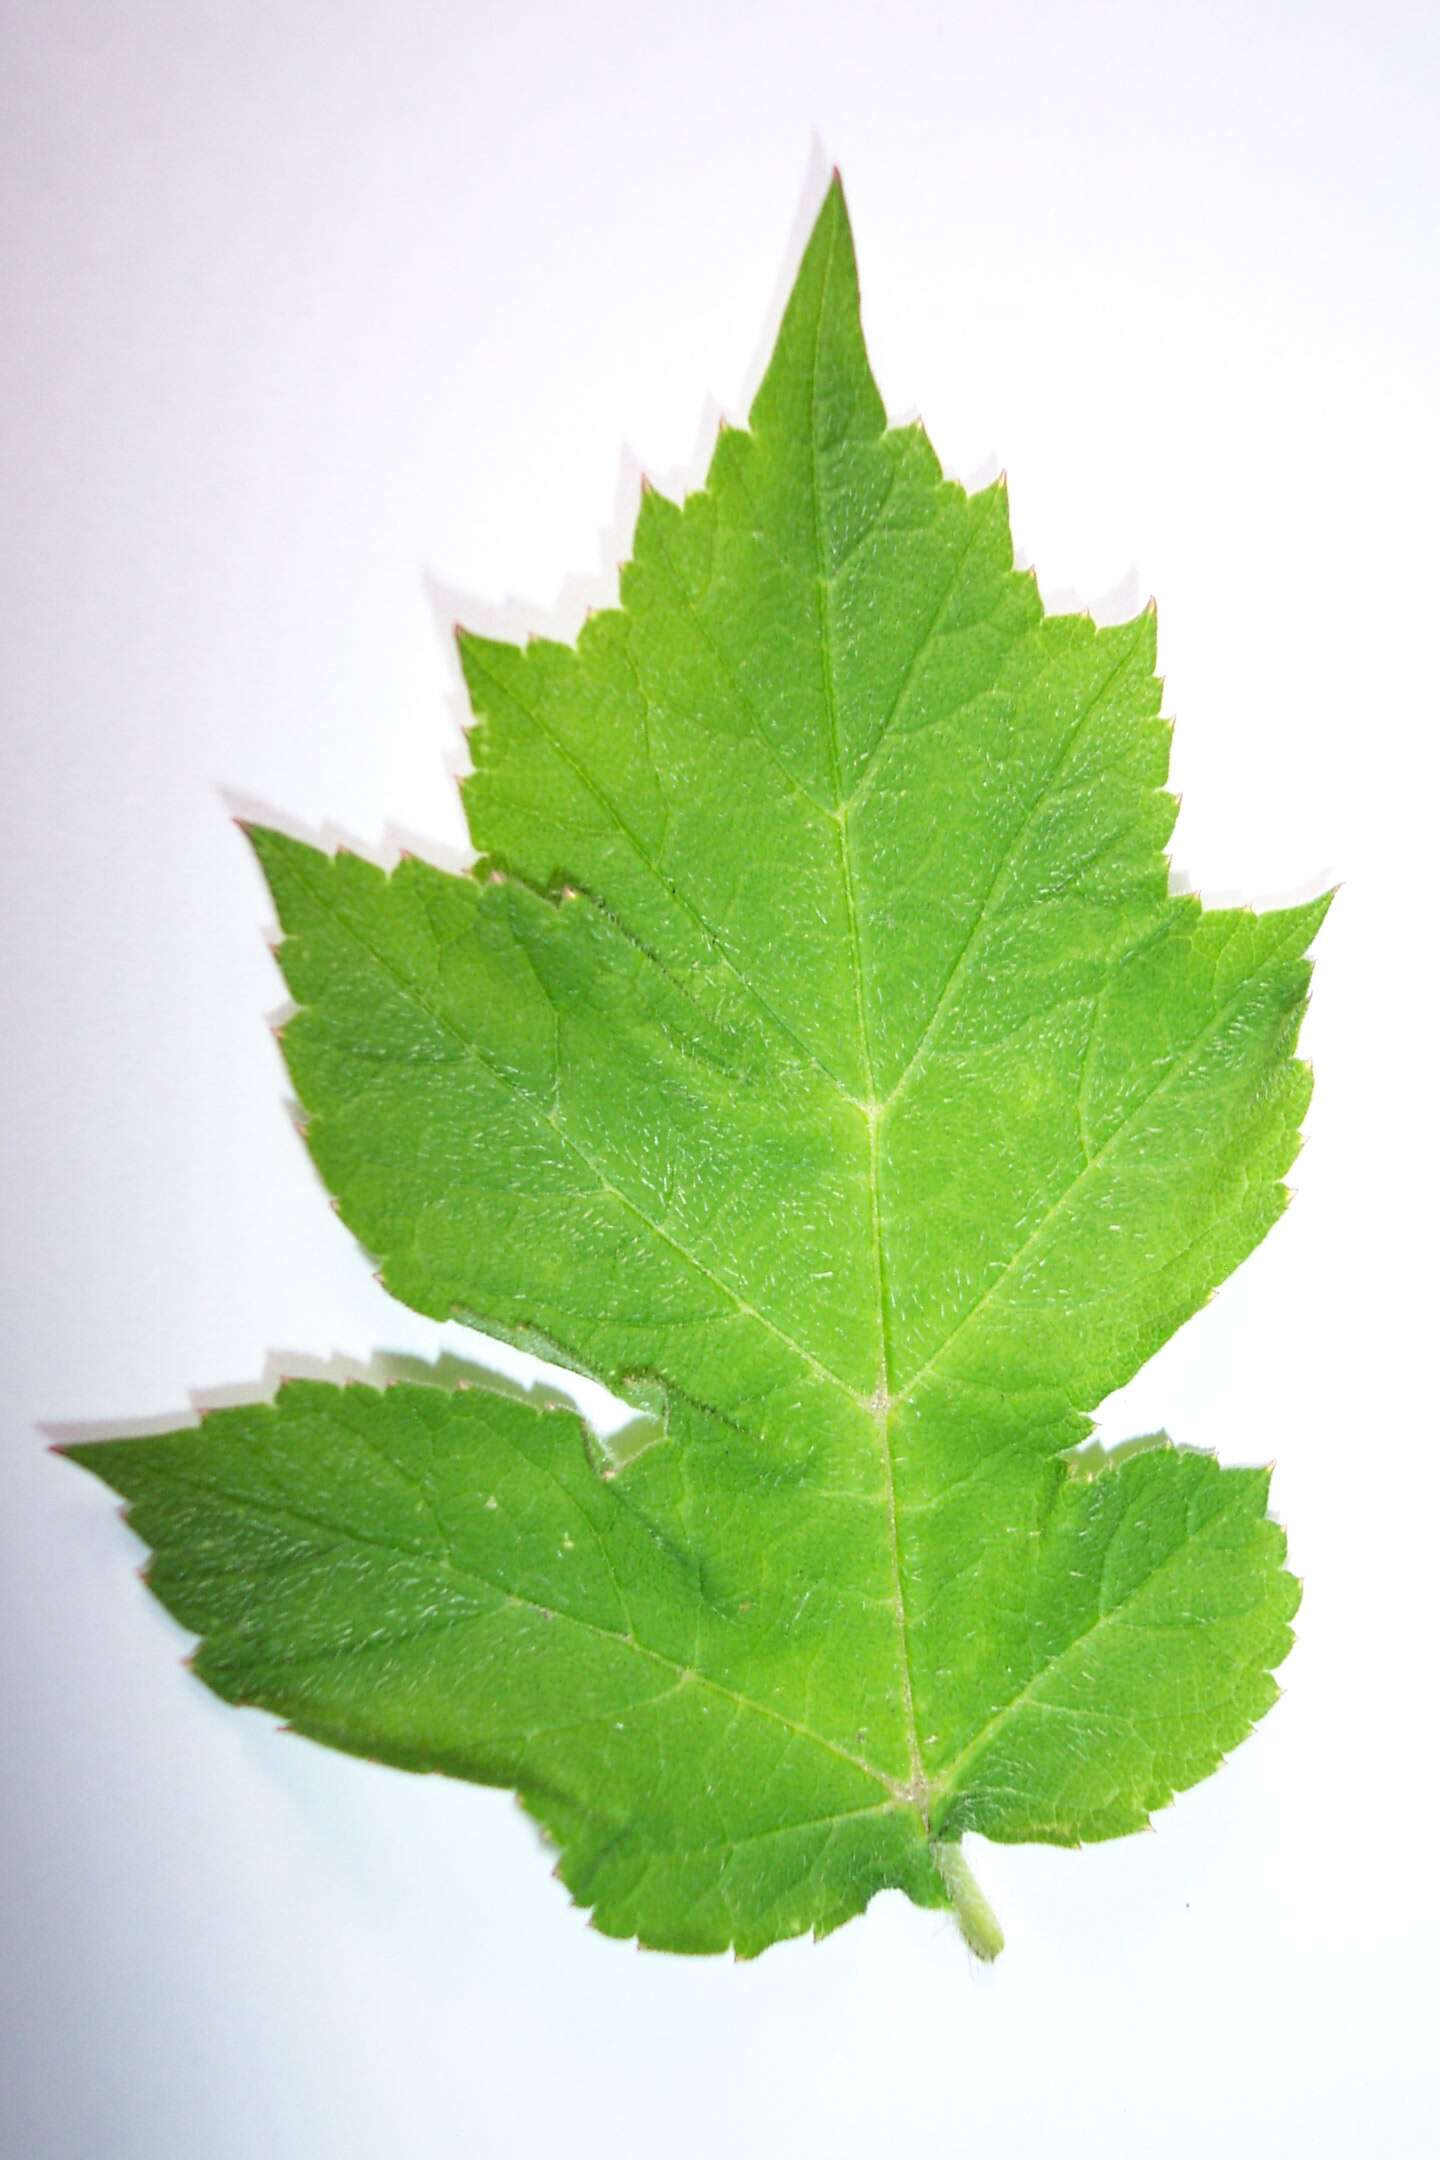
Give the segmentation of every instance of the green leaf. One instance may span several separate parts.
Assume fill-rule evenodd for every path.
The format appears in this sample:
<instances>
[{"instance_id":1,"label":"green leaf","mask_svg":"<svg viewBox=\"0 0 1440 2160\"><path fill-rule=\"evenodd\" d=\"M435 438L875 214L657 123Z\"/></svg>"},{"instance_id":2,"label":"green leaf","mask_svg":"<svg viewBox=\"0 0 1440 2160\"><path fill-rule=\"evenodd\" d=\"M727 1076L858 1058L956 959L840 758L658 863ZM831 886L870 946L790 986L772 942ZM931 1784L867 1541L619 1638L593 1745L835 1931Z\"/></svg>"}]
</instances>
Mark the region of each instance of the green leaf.
<instances>
[{"instance_id":1,"label":"green leaf","mask_svg":"<svg viewBox=\"0 0 1440 2160\"><path fill-rule=\"evenodd\" d=\"M845 1921L884 1886L954 1910L982 1956L1001 1939L958 1847L962 1833L1069 1844L1124 1834L1213 1768L1271 1703L1297 1597L1261 1474L1156 1442L1093 1467L1074 1457L1093 1410L1205 1300L1278 1216L1310 1083L1293 1054L1321 902L1258 916L1169 894L1164 846L1173 820L1150 612L1116 629L1043 613L1033 578L1013 569L1004 492L946 483L921 428L889 429L864 353L850 228L837 182L818 219L747 432L722 431L705 488L679 505L647 492L620 598L569 646L459 640L477 722L465 799L478 859L474 877L326 856L270 830L252 834L286 932L281 964L299 1009L284 1038L316 1165L395 1295L597 1377L647 1415L613 1458L570 1416L487 1392L287 1386L275 1406L219 1413L199 1431L71 1450L131 1501L162 1601L204 1640L197 1669L227 1699L263 1704L333 1746L514 1788L560 1849L560 1874L603 1930L679 1951L741 1950Z\"/></svg>"}]
</instances>

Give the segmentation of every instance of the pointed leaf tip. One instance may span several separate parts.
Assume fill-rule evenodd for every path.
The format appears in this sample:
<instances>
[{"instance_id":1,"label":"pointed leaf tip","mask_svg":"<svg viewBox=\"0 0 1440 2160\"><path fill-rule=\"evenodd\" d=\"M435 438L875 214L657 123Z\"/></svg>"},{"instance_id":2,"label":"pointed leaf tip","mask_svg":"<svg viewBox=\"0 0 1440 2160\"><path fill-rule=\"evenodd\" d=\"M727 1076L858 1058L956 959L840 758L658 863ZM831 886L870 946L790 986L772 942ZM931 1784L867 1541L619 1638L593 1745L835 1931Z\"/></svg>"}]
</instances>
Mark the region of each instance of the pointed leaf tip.
<instances>
[{"instance_id":1,"label":"pointed leaf tip","mask_svg":"<svg viewBox=\"0 0 1440 2160\"><path fill-rule=\"evenodd\" d=\"M828 438L877 436L885 428L885 410L868 363L861 324L858 276L848 204L837 173L827 190L811 230L783 316L773 355L751 410L751 424L757 433L788 433L801 442L811 440L822 423Z\"/></svg>"}]
</instances>

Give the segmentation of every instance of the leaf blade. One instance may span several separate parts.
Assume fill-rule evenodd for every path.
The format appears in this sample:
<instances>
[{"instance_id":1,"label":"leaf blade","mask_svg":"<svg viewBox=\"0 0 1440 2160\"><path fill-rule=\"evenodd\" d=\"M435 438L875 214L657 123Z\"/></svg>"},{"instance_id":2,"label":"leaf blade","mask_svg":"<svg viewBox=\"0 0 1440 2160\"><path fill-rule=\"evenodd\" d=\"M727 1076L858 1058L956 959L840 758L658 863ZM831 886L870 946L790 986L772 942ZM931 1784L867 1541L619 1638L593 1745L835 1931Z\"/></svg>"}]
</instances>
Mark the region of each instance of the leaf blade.
<instances>
[{"instance_id":1,"label":"leaf blade","mask_svg":"<svg viewBox=\"0 0 1440 2160\"><path fill-rule=\"evenodd\" d=\"M290 1392L242 1425L76 1452L120 1490L138 1473L158 1595L205 1638L197 1670L224 1695L265 1701L331 1744L513 1786L562 1847L561 1872L604 1929L673 1949L739 1949L839 1924L883 1886L956 1908L974 1941L1000 1941L952 1841L962 1833L1071 1842L1123 1834L1213 1767L1268 1707L1296 1596L1260 1480L1177 1450L1146 1453L1082 1478L1066 1467L1091 1411L1209 1297L1279 1216L1310 1084L1294 1052L1324 900L1258 917L1168 893L1168 723L1160 716L1153 609L1114 629L1043 613L1033 577L1015 572L1003 485L969 494L946 480L921 428L890 429L866 358L850 222L837 182L817 218L747 430L722 429L704 488L678 504L646 492L620 597L568 647L458 635L475 717L465 803L478 863L460 878L406 860L392 875L260 829L251 832L286 934L279 958L299 1010L283 1040L317 1168L396 1295L592 1375L656 1417L662 1438L617 1470L574 1428L558 1453L512 1404L483 1439L464 1400ZM395 1423L453 1444L473 1481L505 1447L526 1456L528 1542L503 1581L437 1553L457 1508L494 1566L498 1532ZM586 1585L583 1612L546 1599L558 1549L569 1590ZM227 1448L244 1443L245 1491L215 1483Z\"/></svg>"},{"instance_id":2,"label":"leaf blade","mask_svg":"<svg viewBox=\"0 0 1440 2160\"><path fill-rule=\"evenodd\" d=\"M201 1429L66 1450L128 1500L133 1527L155 1550L150 1589L202 1641L194 1669L226 1701L268 1708L306 1736L395 1766L516 1788L542 1825L570 1825L561 1872L604 1929L686 1950L754 1949L807 1926L838 1924L892 1877L897 1860L920 1896L939 1899L919 1818L872 1765L769 1702L764 1641L724 1678L709 1675L698 1624L707 1596L695 1568L626 1505L619 1480L599 1477L579 1419L486 1391L288 1383L273 1406L212 1413ZM746 1882L745 1899L772 1914L763 1926L731 1904L730 1869ZM795 1900L807 1870L818 1878L821 1899ZM655 1878L644 1897L632 1878L638 1867Z\"/></svg>"}]
</instances>

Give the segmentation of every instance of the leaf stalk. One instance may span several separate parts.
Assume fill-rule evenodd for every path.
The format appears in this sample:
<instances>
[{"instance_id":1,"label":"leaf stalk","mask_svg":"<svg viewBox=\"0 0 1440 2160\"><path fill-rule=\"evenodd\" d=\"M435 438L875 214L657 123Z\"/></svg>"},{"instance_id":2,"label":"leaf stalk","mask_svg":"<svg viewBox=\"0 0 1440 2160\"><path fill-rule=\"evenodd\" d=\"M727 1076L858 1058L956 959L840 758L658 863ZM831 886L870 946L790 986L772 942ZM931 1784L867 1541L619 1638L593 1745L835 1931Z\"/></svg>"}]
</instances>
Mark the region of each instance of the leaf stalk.
<instances>
[{"instance_id":1,"label":"leaf stalk","mask_svg":"<svg viewBox=\"0 0 1440 2160\"><path fill-rule=\"evenodd\" d=\"M960 1841L936 1844L933 1849L939 1870L950 1896L951 1906L961 1933L970 1951L983 1962L992 1963L1004 1946L1004 1935L996 1916L962 1853Z\"/></svg>"}]
</instances>

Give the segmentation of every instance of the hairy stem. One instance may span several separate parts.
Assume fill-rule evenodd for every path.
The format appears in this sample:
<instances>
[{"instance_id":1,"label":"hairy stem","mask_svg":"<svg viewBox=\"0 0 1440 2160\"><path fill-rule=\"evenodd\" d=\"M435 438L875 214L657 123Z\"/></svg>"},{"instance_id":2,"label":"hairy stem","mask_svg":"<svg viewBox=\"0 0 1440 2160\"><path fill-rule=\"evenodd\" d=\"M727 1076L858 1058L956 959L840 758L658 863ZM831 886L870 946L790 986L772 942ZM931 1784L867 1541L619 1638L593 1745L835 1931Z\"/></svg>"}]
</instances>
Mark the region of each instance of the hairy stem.
<instances>
[{"instance_id":1,"label":"hairy stem","mask_svg":"<svg viewBox=\"0 0 1440 2160\"><path fill-rule=\"evenodd\" d=\"M975 1956L985 1962L992 1962L1004 1946L1004 1932L962 1853L960 1842L936 1843L933 1849L937 1864L950 1896L952 1909L965 1942Z\"/></svg>"}]
</instances>

